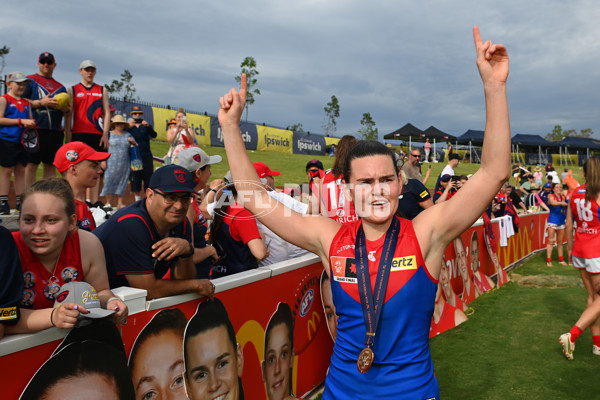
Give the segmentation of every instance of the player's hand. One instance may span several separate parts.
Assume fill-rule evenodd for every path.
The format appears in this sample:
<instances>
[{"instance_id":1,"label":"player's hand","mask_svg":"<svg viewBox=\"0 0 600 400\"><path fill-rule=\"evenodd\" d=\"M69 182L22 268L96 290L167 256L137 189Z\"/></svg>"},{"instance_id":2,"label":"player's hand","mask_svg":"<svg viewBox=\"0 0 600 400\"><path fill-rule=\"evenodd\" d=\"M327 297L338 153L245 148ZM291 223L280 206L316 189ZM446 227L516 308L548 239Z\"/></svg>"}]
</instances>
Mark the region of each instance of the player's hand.
<instances>
[{"instance_id":1,"label":"player's hand","mask_svg":"<svg viewBox=\"0 0 600 400\"><path fill-rule=\"evenodd\" d=\"M112 316L113 322L116 324L127 324L128 309L127 305L119 299L112 299L106 306L106 310L112 310L116 311Z\"/></svg>"},{"instance_id":2,"label":"player's hand","mask_svg":"<svg viewBox=\"0 0 600 400\"><path fill-rule=\"evenodd\" d=\"M246 103L247 89L247 79L246 74L242 74L241 79L241 84L239 93L234 87L219 100L220 108L219 107L218 117L221 127L229 126L232 127L238 127Z\"/></svg>"},{"instance_id":3,"label":"player's hand","mask_svg":"<svg viewBox=\"0 0 600 400\"><path fill-rule=\"evenodd\" d=\"M198 289L197 287L196 293L202 296L206 296L210 298L212 301L214 298L215 290L215 286L210 280L206 279L199 279L197 280L198 284Z\"/></svg>"},{"instance_id":4,"label":"player's hand","mask_svg":"<svg viewBox=\"0 0 600 400\"><path fill-rule=\"evenodd\" d=\"M491 84L505 84L509 73L509 59L507 51L504 45L498 44L494 44L488 40L483 43L480 34L479 29L476 25L473 29L473 36L476 49L478 69L484 85Z\"/></svg>"},{"instance_id":5,"label":"player's hand","mask_svg":"<svg viewBox=\"0 0 600 400\"><path fill-rule=\"evenodd\" d=\"M21 124L26 128L34 128L36 125L36 123L34 119L21 119Z\"/></svg>"},{"instance_id":6,"label":"player's hand","mask_svg":"<svg viewBox=\"0 0 600 400\"><path fill-rule=\"evenodd\" d=\"M55 108L55 110L58 106L58 101L54 98L52 96L51 98L49 94L44 97L45 98L40 99L40 104L41 106Z\"/></svg>"},{"instance_id":7,"label":"player's hand","mask_svg":"<svg viewBox=\"0 0 600 400\"><path fill-rule=\"evenodd\" d=\"M149 124L146 120L142 120L141 125L148 127L149 125Z\"/></svg>"},{"instance_id":8,"label":"player's hand","mask_svg":"<svg viewBox=\"0 0 600 400\"><path fill-rule=\"evenodd\" d=\"M108 141L108 135L105 135L103 134L99 144L100 147L104 149L108 149L109 144Z\"/></svg>"},{"instance_id":9,"label":"player's hand","mask_svg":"<svg viewBox=\"0 0 600 400\"><path fill-rule=\"evenodd\" d=\"M55 309L51 315L51 320L54 325L58 328L65 329L70 329L76 326L78 318L81 314L88 314L89 312L85 307L78 305L74 303L62 303L59 307Z\"/></svg>"},{"instance_id":10,"label":"player's hand","mask_svg":"<svg viewBox=\"0 0 600 400\"><path fill-rule=\"evenodd\" d=\"M181 255L185 255L189 254L190 250L190 242L183 238L167 237L153 244L152 249L153 250L152 257L156 258L159 260L164 260L169 261Z\"/></svg>"}]
</instances>

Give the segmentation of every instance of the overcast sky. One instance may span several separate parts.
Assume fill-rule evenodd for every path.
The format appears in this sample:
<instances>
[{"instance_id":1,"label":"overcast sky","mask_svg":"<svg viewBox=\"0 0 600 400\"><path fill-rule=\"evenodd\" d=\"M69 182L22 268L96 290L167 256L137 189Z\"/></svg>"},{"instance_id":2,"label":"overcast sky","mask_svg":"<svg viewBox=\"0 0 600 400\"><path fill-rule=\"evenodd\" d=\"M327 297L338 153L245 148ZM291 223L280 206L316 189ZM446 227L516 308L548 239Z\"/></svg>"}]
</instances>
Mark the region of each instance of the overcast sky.
<instances>
[{"instance_id":1,"label":"overcast sky","mask_svg":"<svg viewBox=\"0 0 600 400\"><path fill-rule=\"evenodd\" d=\"M10 48L3 74L19 70L28 74L37 72L37 58L41 51L50 51L57 57L56 79L67 86L79 82L78 67L83 59L92 59L98 66L97 83L109 83L127 69L131 71L140 100L216 114L218 97L234 85L244 57L255 57L259 73L257 86L262 93L250 108L248 120L280 127L302 122L304 130L322 134L325 114L323 108L334 94L339 100L341 109L336 136L357 132L363 112L371 112L381 137L409 122L423 130L432 125L450 134L460 135L469 129L485 129L483 87L477 71L472 36L472 25L479 25L483 39L506 44L511 61L508 92L513 136L518 133L546 135L557 123L565 129L592 129L600 139L600 3L592 0L416 1L367 1L318 0L292 2L271 0L94 2L80 1L4 1L0 18L0 44Z\"/></svg>"}]
</instances>

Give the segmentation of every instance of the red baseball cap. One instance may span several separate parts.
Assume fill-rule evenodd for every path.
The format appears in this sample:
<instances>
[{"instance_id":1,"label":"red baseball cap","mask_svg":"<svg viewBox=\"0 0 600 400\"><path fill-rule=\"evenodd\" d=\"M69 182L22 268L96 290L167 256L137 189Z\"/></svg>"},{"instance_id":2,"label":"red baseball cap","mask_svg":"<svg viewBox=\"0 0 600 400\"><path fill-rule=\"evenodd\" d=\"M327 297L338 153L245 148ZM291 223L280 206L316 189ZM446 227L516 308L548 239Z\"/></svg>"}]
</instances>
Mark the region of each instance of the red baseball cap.
<instances>
[{"instance_id":1,"label":"red baseball cap","mask_svg":"<svg viewBox=\"0 0 600 400\"><path fill-rule=\"evenodd\" d=\"M96 161L103 161L109 158L111 154L107 152L98 152L88 145L82 142L76 141L67 143L60 147L56 153L53 165L58 169L59 173L62 173L68 169L70 165L75 165L85 160Z\"/></svg>"},{"instance_id":2,"label":"red baseball cap","mask_svg":"<svg viewBox=\"0 0 600 400\"><path fill-rule=\"evenodd\" d=\"M271 170L270 169L265 163L261 162L254 162L253 165L259 177L260 178L264 178L267 176L278 176L281 174L279 171L275 171Z\"/></svg>"}]
</instances>

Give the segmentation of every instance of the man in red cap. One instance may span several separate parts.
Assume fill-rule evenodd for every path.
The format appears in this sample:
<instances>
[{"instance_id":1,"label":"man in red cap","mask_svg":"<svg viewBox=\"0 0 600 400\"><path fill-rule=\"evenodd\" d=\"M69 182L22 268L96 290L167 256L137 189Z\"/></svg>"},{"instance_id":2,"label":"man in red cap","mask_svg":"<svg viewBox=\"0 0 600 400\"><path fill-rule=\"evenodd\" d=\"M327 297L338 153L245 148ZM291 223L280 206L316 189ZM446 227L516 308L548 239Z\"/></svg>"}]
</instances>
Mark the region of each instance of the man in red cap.
<instances>
[{"instance_id":1,"label":"man in red cap","mask_svg":"<svg viewBox=\"0 0 600 400\"><path fill-rule=\"evenodd\" d=\"M36 181L36 174L40 161L43 165L43 178L46 179L55 176L55 170L53 164L54 155L62 144L64 140L63 121L65 111L58 109L59 105L55 97L58 93L66 93L67 89L59 82L53 78L53 72L57 64L54 55L48 52L44 52L39 55L38 62L39 73L28 75L29 81L25 90L23 97L29 100L38 129L39 139L39 151L30 154L25 172L25 182L27 186Z\"/></svg>"},{"instance_id":2,"label":"man in red cap","mask_svg":"<svg viewBox=\"0 0 600 400\"><path fill-rule=\"evenodd\" d=\"M76 206L76 213L79 227L91 231L96 228L95 221L86 201L86 188L95 187L103 171L100 163L106 160L110 157L110 153L106 152L98 152L83 142L70 142L60 147L56 153L54 160L54 164L63 178L67 180L73 189Z\"/></svg>"}]
</instances>

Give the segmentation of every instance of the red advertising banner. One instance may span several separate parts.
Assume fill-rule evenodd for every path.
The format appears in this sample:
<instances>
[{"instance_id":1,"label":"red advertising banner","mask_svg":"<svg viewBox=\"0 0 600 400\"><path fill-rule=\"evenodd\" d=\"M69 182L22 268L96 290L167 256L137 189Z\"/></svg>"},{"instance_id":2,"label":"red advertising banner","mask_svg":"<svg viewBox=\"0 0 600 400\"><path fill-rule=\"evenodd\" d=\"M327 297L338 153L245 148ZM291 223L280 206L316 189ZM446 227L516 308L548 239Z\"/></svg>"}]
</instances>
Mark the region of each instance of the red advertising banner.
<instances>
[{"instance_id":1,"label":"red advertising banner","mask_svg":"<svg viewBox=\"0 0 600 400\"><path fill-rule=\"evenodd\" d=\"M136 391L136 398L158 395L186 398L186 390L200 395L211 390L211 377L229 369L229 380L218 383L233 394L242 390L246 399L263 399L284 398L281 394L291 394L301 397L324 382L333 346L336 319L327 279L322 279L323 267L316 257L304 257L299 261L293 261L267 269L262 268L233 276L215 280L218 301L212 302L190 295L179 296L147 302L140 312L131 313L127 323L115 330L118 343L122 350L120 365L110 368L127 371L127 384ZM506 236L501 230L501 221L494 220L486 234L484 224L475 224L446 248L430 336L434 336L465 321L469 302L495 285L505 283L505 269L529 254L545 246L544 234L547 214L521 215L517 234ZM3 399L18 399L26 389L33 394L44 381L60 382L61 359L70 360L66 353L79 349L81 357L99 350L86 348L83 327L67 332L55 328L30 335L13 335L0 340L0 365ZM95 340L110 335L99 328ZM50 380L49 369L55 376Z\"/></svg>"}]
</instances>

